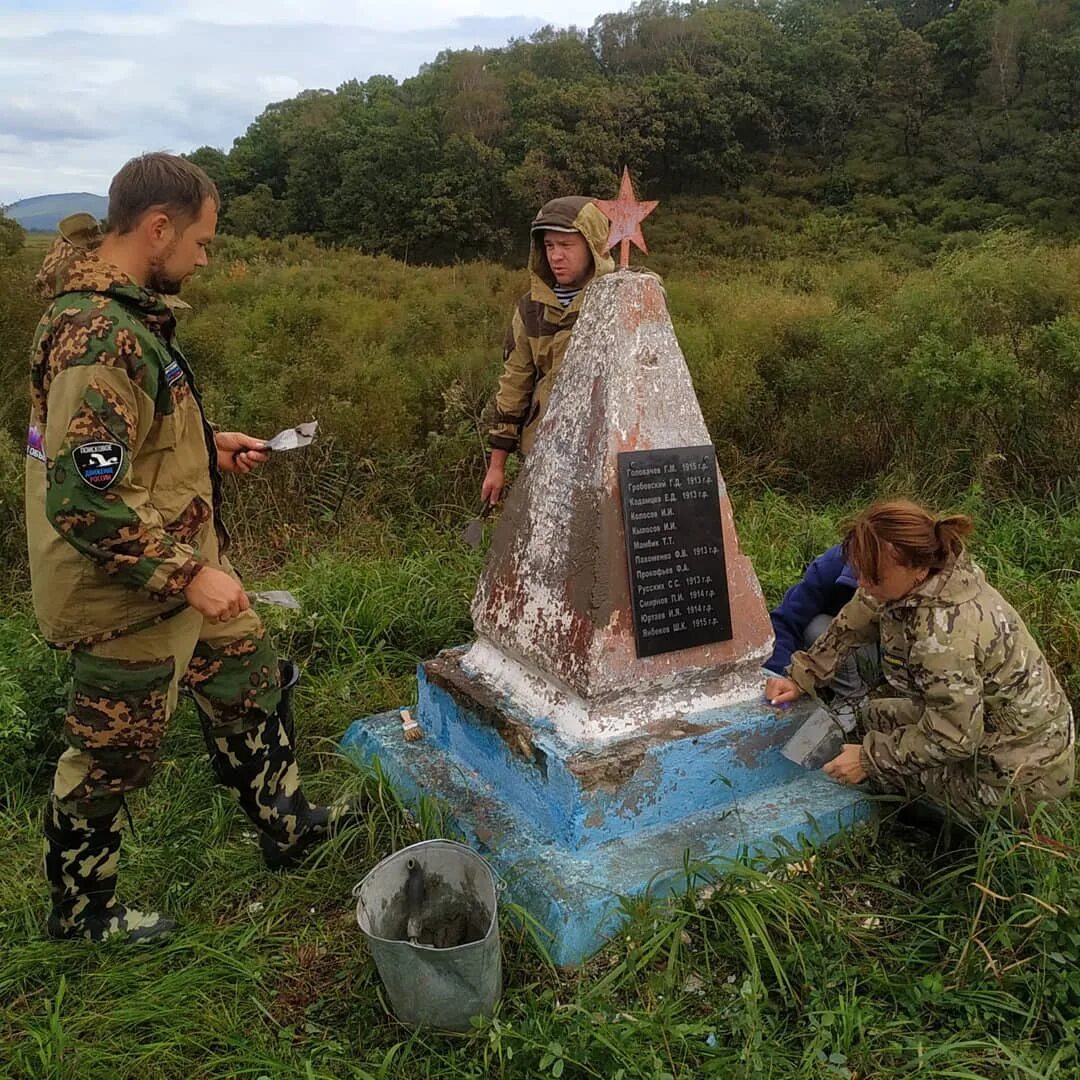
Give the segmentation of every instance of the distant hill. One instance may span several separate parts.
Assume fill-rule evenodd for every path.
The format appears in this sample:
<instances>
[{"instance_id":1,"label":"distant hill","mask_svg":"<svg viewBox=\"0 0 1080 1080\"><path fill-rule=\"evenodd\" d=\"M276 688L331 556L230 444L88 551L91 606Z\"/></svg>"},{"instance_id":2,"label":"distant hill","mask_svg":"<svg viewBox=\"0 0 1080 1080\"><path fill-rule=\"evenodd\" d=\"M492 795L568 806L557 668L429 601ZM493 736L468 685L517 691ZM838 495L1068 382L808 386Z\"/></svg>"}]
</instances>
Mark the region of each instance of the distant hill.
<instances>
[{"instance_id":1,"label":"distant hill","mask_svg":"<svg viewBox=\"0 0 1080 1080\"><path fill-rule=\"evenodd\" d=\"M67 216L79 212L88 212L100 220L107 214L108 201L106 197L85 192L44 195L20 200L5 208L5 214L20 224L25 230L39 232L54 232L60 221Z\"/></svg>"}]
</instances>

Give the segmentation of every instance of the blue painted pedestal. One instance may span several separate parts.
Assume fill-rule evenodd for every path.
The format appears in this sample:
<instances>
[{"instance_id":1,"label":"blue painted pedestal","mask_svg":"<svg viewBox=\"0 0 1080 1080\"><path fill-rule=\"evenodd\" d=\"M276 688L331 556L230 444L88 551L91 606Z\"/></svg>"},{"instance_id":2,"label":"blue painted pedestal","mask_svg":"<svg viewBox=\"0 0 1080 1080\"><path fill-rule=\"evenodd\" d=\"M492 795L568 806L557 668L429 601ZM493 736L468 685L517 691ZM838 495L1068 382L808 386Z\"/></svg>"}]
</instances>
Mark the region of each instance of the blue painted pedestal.
<instances>
[{"instance_id":1,"label":"blue painted pedestal","mask_svg":"<svg viewBox=\"0 0 1080 1080\"><path fill-rule=\"evenodd\" d=\"M778 749L806 715L801 710L779 713L763 705L747 704L693 714L602 746L570 745L542 719L517 715L511 703L495 699L474 683L459 665L464 649L450 650L420 666L416 717L424 733L421 741L405 742L397 710L354 721L341 741L344 752L365 763L376 758L407 802L426 794L447 803L457 826L508 882L509 897L524 907L551 933L550 956L559 965L576 964L596 950L619 927L619 896L672 891L684 885L686 861L737 856L744 851L775 851L778 836L796 845L803 836L817 843L866 813L859 791L832 783L822 774L803 771L783 758Z\"/></svg>"}]
</instances>

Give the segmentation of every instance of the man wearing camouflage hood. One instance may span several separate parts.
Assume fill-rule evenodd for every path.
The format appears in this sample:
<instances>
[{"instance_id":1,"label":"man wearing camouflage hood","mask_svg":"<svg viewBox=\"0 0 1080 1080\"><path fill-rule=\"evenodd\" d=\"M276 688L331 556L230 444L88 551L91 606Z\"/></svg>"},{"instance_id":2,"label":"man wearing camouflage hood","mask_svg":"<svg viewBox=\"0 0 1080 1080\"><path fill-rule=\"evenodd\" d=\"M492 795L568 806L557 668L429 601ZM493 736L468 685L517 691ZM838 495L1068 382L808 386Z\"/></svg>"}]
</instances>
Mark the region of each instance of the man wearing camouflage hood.
<instances>
[{"instance_id":1,"label":"man wearing camouflage hood","mask_svg":"<svg viewBox=\"0 0 1080 1080\"><path fill-rule=\"evenodd\" d=\"M583 289L593 278L613 271L615 262L606 249L610 222L593 200L579 195L550 200L541 209L531 224L530 289L517 303L504 345L504 367L495 400L495 423L489 434L490 460L482 488L482 500L493 504L500 499L505 482L505 462L513 450L528 453L546 408L554 380L563 359L583 301Z\"/></svg>"},{"instance_id":2,"label":"man wearing camouflage hood","mask_svg":"<svg viewBox=\"0 0 1080 1080\"><path fill-rule=\"evenodd\" d=\"M37 281L49 305L35 336L31 364L31 413L26 455L26 515L35 611L46 640L72 654L72 684L64 730L67 747L59 759L45 825L45 869L53 898L47 931L54 937L100 940L122 930L134 941L154 937L172 928L172 919L124 906L114 897L125 794L147 785L182 683L195 694L216 777L233 791L258 830L265 861L273 868L290 864L344 820L304 799L282 702L278 660L226 555L229 539L221 520L220 470L244 473L267 459L263 442L238 433L214 433L207 423L191 370L175 339L175 319L167 299L202 265L216 227L218 195L210 179L193 164L168 154L148 154L125 165L110 186L109 230L103 237L89 214L66 220Z\"/></svg>"}]
</instances>

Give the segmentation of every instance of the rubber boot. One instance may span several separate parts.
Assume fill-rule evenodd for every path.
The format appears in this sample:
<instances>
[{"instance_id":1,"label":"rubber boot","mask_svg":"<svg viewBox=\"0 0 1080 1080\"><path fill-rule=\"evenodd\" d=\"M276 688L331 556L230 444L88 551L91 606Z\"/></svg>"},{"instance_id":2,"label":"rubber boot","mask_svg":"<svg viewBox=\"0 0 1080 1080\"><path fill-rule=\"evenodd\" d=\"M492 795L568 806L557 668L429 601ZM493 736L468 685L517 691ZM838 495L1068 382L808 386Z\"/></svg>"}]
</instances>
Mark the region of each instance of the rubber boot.
<instances>
[{"instance_id":1,"label":"rubber boot","mask_svg":"<svg viewBox=\"0 0 1080 1080\"><path fill-rule=\"evenodd\" d=\"M280 696L277 714L291 746L296 746L293 702L296 685L299 679L299 667L292 659L279 657L278 662L280 685ZM227 761L220 757L214 741L212 719L201 706L193 693L188 690L199 718L212 769L218 782L227 787L233 787L231 780L232 771Z\"/></svg>"},{"instance_id":2,"label":"rubber boot","mask_svg":"<svg viewBox=\"0 0 1080 1080\"><path fill-rule=\"evenodd\" d=\"M45 843L44 866L52 897L52 908L47 925L48 936L59 939L82 939L97 942L121 933L130 942L141 942L160 938L175 928L175 921L155 912L145 913L116 902L115 891L121 841L120 811L100 817L86 818L69 815L50 800L44 826Z\"/></svg>"},{"instance_id":3,"label":"rubber boot","mask_svg":"<svg viewBox=\"0 0 1080 1080\"><path fill-rule=\"evenodd\" d=\"M209 717L198 709L214 772L218 780L235 794L242 809L259 831L261 848L266 865L272 869L284 869L297 865L311 848L345 827L360 822L359 812L346 807L312 806L303 794L293 746L279 709L253 729L235 734L213 734Z\"/></svg>"}]
</instances>

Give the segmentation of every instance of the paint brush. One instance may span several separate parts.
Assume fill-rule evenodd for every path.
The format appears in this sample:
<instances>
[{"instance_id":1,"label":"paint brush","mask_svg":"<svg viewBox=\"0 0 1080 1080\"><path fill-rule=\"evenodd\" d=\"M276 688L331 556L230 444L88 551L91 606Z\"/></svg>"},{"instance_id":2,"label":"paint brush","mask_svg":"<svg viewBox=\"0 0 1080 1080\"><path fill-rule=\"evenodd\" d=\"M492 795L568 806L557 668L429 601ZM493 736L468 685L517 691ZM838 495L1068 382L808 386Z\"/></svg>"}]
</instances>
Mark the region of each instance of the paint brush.
<instances>
[{"instance_id":1,"label":"paint brush","mask_svg":"<svg viewBox=\"0 0 1080 1080\"><path fill-rule=\"evenodd\" d=\"M423 732L416 720L412 717L411 712L404 708L400 713L403 737L408 741L412 742L420 740L423 736Z\"/></svg>"}]
</instances>

